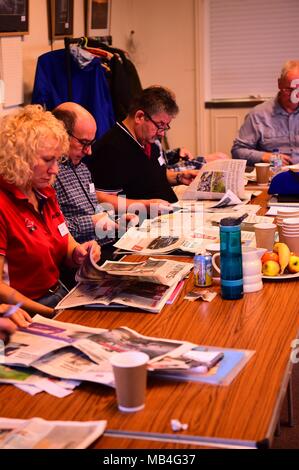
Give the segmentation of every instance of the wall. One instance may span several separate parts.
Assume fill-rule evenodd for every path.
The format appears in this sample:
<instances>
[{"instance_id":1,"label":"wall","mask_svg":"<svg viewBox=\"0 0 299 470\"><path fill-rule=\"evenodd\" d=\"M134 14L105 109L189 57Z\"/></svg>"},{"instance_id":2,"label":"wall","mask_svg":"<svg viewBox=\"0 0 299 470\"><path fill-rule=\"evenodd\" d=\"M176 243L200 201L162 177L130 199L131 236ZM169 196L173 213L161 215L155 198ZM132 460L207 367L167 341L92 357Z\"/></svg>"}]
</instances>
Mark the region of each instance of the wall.
<instances>
[{"instance_id":1,"label":"wall","mask_svg":"<svg viewBox=\"0 0 299 470\"><path fill-rule=\"evenodd\" d=\"M154 84L161 84L170 88L175 92L180 109L180 113L172 123L168 136L170 147L185 146L195 153L210 152L215 146L211 144L210 121L210 113L204 110L202 95L203 75L200 70L201 60L200 52L202 45L202 0L137 0L112 0L111 33L113 37L113 44L128 51L137 68L144 87ZM48 25L47 0L30 0L30 34L23 37L23 55L24 89L25 103L30 103L36 64L38 56L53 49L63 48L63 40L57 40L52 45L48 37ZM74 0L74 37L84 35L84 0ZM221 133L225 136L225 128Z\"/></svg>"}]
</instances>

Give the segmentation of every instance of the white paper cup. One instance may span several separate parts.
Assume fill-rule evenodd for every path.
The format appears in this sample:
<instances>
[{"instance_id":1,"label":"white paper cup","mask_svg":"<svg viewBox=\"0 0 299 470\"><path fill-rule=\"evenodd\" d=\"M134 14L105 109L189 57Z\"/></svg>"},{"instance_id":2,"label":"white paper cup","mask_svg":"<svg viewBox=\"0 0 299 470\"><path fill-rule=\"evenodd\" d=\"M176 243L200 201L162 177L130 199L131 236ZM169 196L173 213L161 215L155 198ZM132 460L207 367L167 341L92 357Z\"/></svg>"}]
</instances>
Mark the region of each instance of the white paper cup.
<instances>
[{"instance_id":1,"label":"white paper cup","mask_svg":"<svg viewBox=\"0 0 299 470\"><path fill-rule=\"evenodd\" d=\"M269 251L272 251L275 239L275 235L277 228L278 227L274 224L270 223L260 223L254 225L255 236L256 240L256 247L261 248L265 248Z\"/></svg>"},{"instance_id":2,"label":"white paper cup","mask_svg":"<svg viewBox=\"0 0 299 470\"><path fill-rule=\"evenodd\" d=\"M119 410L126 412L135 412L143 409L145 405L146 379L147 379L147 364L149 360L149 356L143 352L133 351L129 351L127 352L115 353L110 359L114 374L118 406Z\"/></svg>"}]
</instances>

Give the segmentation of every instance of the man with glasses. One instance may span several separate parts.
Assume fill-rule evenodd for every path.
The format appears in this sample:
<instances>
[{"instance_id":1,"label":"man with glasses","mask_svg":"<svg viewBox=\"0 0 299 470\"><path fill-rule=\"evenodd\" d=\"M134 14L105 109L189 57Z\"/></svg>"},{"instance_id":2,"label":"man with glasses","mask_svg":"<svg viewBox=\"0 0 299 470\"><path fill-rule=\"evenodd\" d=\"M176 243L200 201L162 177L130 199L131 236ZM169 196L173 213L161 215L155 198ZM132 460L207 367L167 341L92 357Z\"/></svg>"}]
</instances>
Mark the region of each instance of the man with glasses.
<instances>
[{"instance_id":1,"label":"man with glasses","mask_svg":"<svg viewBox=\"0 0 299 470\"><path fill-rule=\"evenodd\" d=\"M78 104L71 102L66 102L61 104L53 110L54 116L63 122L70 137L70 142L69 153L59 164L59 171L54 185L60 206L68 225L68 229L75 239L80 243L97 238L101 244L115 237L115 233L119 226L112 219L104 209L104 207L98 203L94 185L89 171L82 159L91 155L91 146L95 143L96 123L93 117L88 111ZM124 225L133 219L136 221L136 216L132 215L124 214L120 222Z\"/></svg>"},{"instance_id":2,"label":"man with glasses","mask_svg":"<svg viewBox=\"0 0 299 470\"><path fill-rule=\"evenodd\" d=\"M152 86L143 90L140 95L135 98L131 104L128 116L121 122L117 122L115 126L106 133L93 147L93 155L89 166L97 191L98 199L106 201L118 206L120 198L116 194L123 196L122 203L127 207L137 202L142 205L148 210L154 205L166 208L177 199L171 185L184 184L190 184L198 172L190 170L176 172L168 170L159 148L155 143L157 139L161 139L170 128L171 121L178 114L178 108L173 93L168 89L158 86Z\"/></svg>"},{"instance_id":3,"label":"man with glasses","mask_svg":"<svg viewBox=\"0 0 299 470\"><path fill-rule=\"evenodd\" d=\"M232 157L238 159L246 159L249 167L258 162L269 162L273 151L278 148L284 165L299 163L299 110L298 103L293 103L292 98L294 89L299 88L299 60L289 60L284 65L278 83L279 90L277 95L274 99L256 106L247 116L244 123L241 127L235 140L232 149Z\"/></svg>"}]
</instances>

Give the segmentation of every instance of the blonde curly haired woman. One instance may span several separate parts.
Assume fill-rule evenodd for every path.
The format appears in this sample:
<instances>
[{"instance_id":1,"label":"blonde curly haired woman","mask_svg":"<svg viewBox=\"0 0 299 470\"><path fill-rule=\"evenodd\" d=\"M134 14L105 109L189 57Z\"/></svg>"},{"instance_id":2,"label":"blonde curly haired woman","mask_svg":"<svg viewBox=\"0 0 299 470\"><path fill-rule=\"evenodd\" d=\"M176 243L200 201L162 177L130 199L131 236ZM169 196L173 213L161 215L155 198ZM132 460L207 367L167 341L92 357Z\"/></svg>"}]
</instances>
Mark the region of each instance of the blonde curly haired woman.
<instances>
[{"instance_id":1,"label":"blonde curly haired woman","mask_svg":"<svg viewBox=\"0 0 299 470\"><path fill-rule=\"evenodd\" d=\"M4 116L0 121L0 300L7 303L22 302L22 308L28 312L49 316L53 315L53 308L66 293L65 289L59 282L60 265L65 264L70 267L79 266L83 261L90 247L96 261L100 256L100 249L95 242L87 242L81 245L77 243L69 233L63 216L60 210L52 184L58 171L58 161L63 154L68 154L69 139L63 125L51 113L44 110L38 105L28 105L14 113Z\"/></svg>"}]
</instances>

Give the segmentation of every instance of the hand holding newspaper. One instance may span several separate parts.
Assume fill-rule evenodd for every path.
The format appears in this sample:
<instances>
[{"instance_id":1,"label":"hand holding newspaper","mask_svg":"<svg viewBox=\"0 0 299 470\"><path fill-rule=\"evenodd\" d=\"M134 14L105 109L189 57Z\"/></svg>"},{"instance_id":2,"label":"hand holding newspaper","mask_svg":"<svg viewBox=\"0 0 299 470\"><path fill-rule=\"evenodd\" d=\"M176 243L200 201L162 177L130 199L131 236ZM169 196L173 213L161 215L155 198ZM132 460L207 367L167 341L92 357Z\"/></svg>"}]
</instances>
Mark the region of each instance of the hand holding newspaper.
<instances>
[{"instance_id":1,"label":"hand holding newspaper","mask_svg":"<svg viewBox=\"0 0 299 470\"><path fill-rule=\"evenodd\" d=\"M202 199L221 199L226 192L230 190L237 196L243 200L245 197L244 185L245 186L244 176L246 165L246 160L240 160L229 159L225 160L219 160L208 163L198 172L198 174L194 180L186 189L181 199L197 200Z\"/></svg>"}]
</instances>

